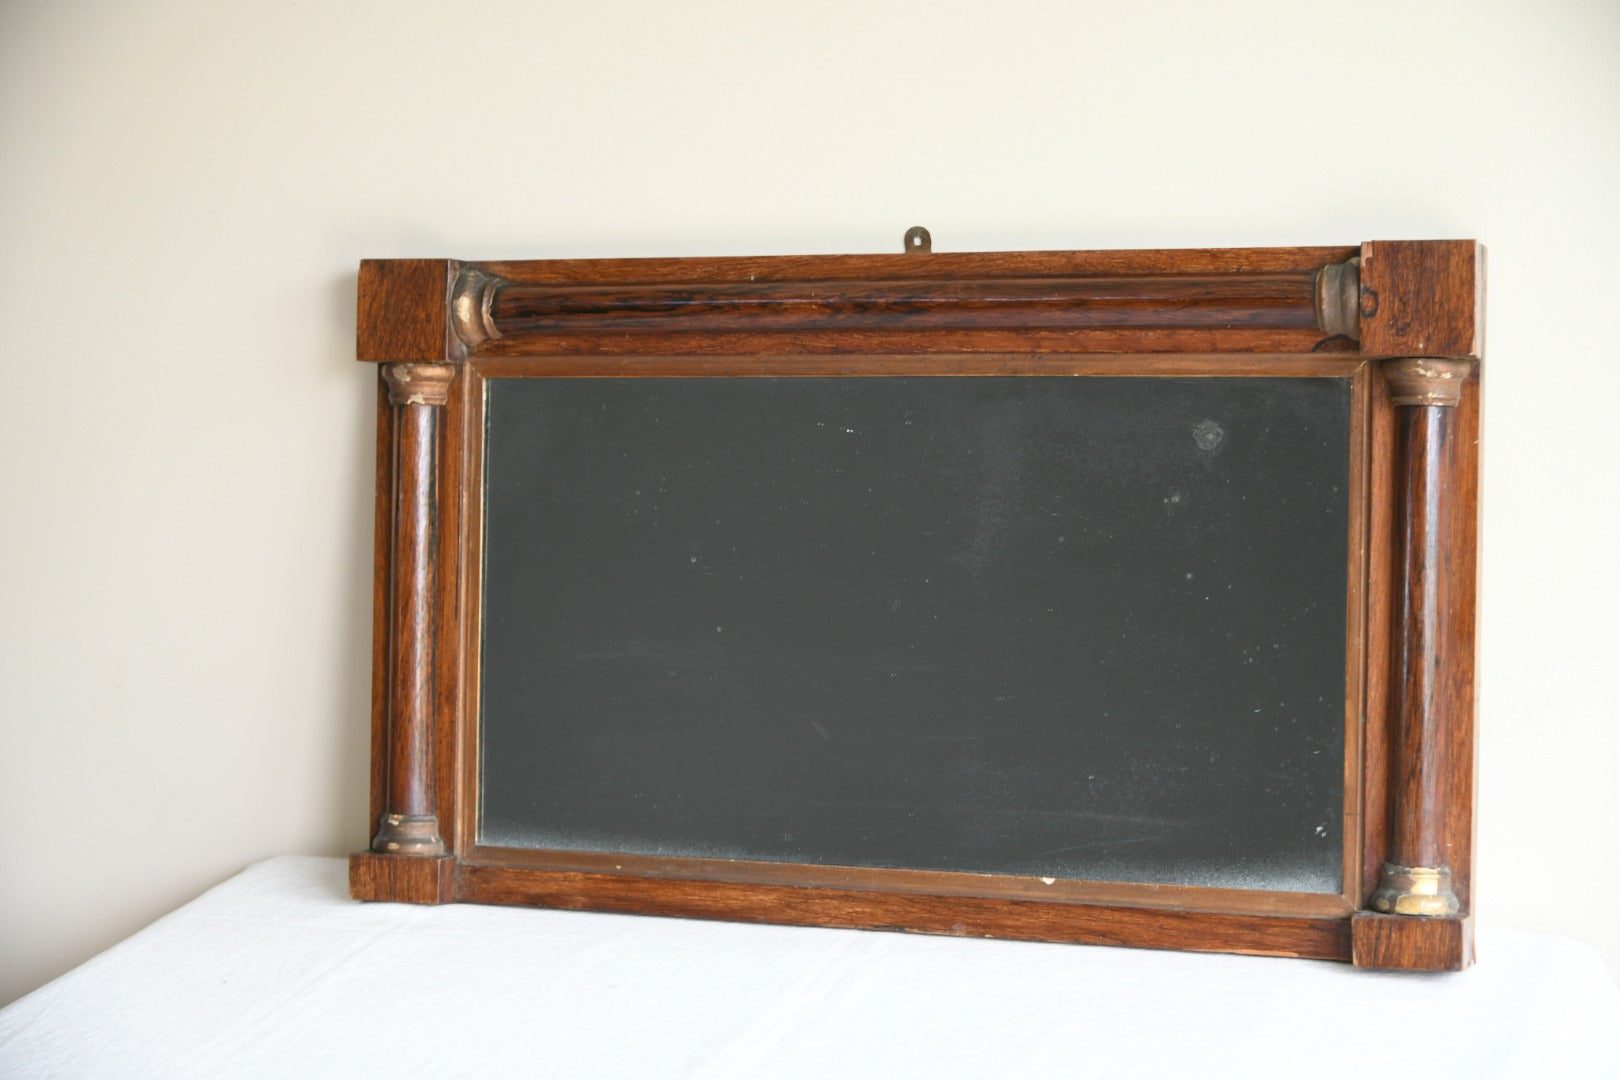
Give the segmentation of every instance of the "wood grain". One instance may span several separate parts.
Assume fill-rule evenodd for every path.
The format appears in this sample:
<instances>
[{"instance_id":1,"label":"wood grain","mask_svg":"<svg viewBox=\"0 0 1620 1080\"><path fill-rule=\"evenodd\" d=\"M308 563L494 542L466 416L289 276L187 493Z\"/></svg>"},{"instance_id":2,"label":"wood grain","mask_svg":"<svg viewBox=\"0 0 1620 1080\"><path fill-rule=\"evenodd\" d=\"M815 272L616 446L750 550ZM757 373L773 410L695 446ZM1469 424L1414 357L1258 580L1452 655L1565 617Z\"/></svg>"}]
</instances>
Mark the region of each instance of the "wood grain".
<instances>
[{"instance_id":1,"label":"wood grain","mask_svg":"<svg viewBox=\"0 0 1620 1080\"><path fill-rule=\"evenodd\" d=\"M727 328L756 333L838 329L972 329L1215 328L1252 327L1317 330L1312 272L1257 274L1096 277L1034 277L969 280L914 279L702 284L566 285L510 284L497 289L489 313L502 337L549 334L668 332Z\"/></svg>"},{"instance_id":2,"label":"wood grain","mask_svg":"<svg viewBox=\"0 0 1620 1080\"><path fill-rule=\"evenodd\" d=\"M1452 409L1436 407L1405 407L1398 409L1401 463L1398 530L1400 559L1397 595L1398 645L1394 658L1392 707L1395 719L1390 795L1392 825L1389 861L1403 866L1436 867L1444 864L1442 831L1448 744L1443 727L1451 711L1446 679L1441 589L1446 577L1445 486L1449 471Z\"/></svg>"},{"instance_id":3,"label":"wood grain","mask_svg":"<svg viewBox=\"0 0 1620 1080\"><path fill-rule=\"evenodd\" d=\"M375 363L406 362L437 362L453 358L450 342L447 299L454 263L444 259L364 260L359 268L358 286L357 360Z\"/></svg>"},{"instance_id":4,"label":"wood grain","mask_svg":"<svg viewBox=\"0 0 1620 1080\"><path fill-rule=\"evenodd\" d=\"M1055 903L970 896L923 895L797 886L642 878L614 875L526 870L461 863L457 878L457 897L466 901L586 910L868 929L896 929L946 935L1148 947L1346 960L1350 958L1349 923L1343 918L1271 917Z\"/></svg>"},{"instance_id":5,"label":"wood grain","mask_svg":"<svg viewBox=\"0 0 1620 1080\"><path fill-rule=\"evenodd\" d=\"M1020 351L1008 354L931 352L896 355L882 354L822 355L807 353L772 355L736 354L664 354L479 357L468 363L483 378L568 377L812 377L1069 375L1199 377L1352 377L1365 363L1359 355L1331 353L1270 353L1256 356L1227 354L1056 354Z\"/></svg>"},{"instance_id":6,"label":"wood grain","mask_svg":"<svg viewBox=\"0 0 1620 1080\"><path fill-rule=\"evenodd\" d=\"M919 352L992 353L1040 352L1089 354L1222 353L1236 355L1354 351L1354 344L1343 337L1325 338L1321 332L1310 328L1181 327L1066 329L1033 328L1025 330L994 328L943 329L932 332L928 345L919 348L917 332L905 328L761 333L741 330L709 331L531 335L487 340L472 353L478 357L626 355L647 354L793 356L859 354L915 354Z\"/></svg>"},{"instance_id":7,"label":"wood grain","mask_svg":"<svg viewBox=\"0 0 1620 1080\"><path fill-rule=\"evenodd\" d=\"M1462 389L1462 401L1453 410L1447 502L1448 533L1443 604L1447 662L1444 696L1450 713L1446 733L1445 814L1443 824L1443 851L1453 874L1453 886L1464 912L1472 911L1476 776L1477 762L1476 666L1477 662L1480 453L1481 435L1481 364L1477 364Z\"/></svg>"},{"instance_id":8,"label":"wood grain","mask_svg":"<svg viewBox=\"0 0 1620 1080\"><path fill-rule=\"evenodd\" d=\"M1397 559L1395 459L1395 414L1384 378L1371 379L1368 408L1370 444L1369 483L1362 497L1367 501L1368 535L1364 672L1366 705L1359 719L1363 741L1361 894L1356 898L1359 906L1364 905L1376 883L1388 849L1388 787L1391 735L1390 674L1393 669L1392 651L1397 637L1394 604Z\"/></svg>"},{"instance_id":9,"label":"wood grain","mask_svg":"<svg viewBox=\"0 0 1620 1080\"><path fill-rule=\"evenodd\" d=\"M461 663L470 639L477 640L476 624L469 624L463 615L463 535L468 517L463 492L480 490L469 486L465 475L473 465L466 446L467 397L473 380L464 365L456 365L457 378L444 406L438 409L439 450L435 480L436 500L435 588L433 597L435 629L433 704L429 733L436 812L442 840L452 854L459 849L462 802L456 795L460 787L462 717L467 714L465 700L471 680L461 677Z\"/></svg>"},{"instance_id":10,"label":"wood grain","mask_svg":"<svg viewBox=\"0 0 1620 1080\"><path fill-rule=\"evenodd\" d=\"M454 808L454 844L464 856L477 845L477 817L480 756L478 747L482 661L483 532L484 518L482 509L486 384L475 363L466 364L463 391L457 404L457 445L463 462L462 485L469 511L460 515L458 587L455 598L460 647L441 664L442 677L456 680L455 712L446 717L446 735L454 747L456 769L450 800Z\"/></svg>"},{"instance_id":11,"label":"wood grain","mask_svg":"<svg viewBox=\"0 0 1620 1080\"><path fill-rule=\"evenodd\" d=\"M373 852L361 852L351 855L349 863L350 894L353 899L423 904L449 903L456 899L456 861L450 856L428 857L391 855Z\"/></svg>"},{"instance_id":12,"label":"wood grain","mask_svg":"<svg viewBox=\"0 0 1620 1080\"><path fill-rule=\"evenodd\" d=\"M1361 255L1362 246L1333 246L1202 249L1095 250L998 252L933 252L926 256L899 253L883 254L737 257L570 259L478 262L480 269L511 282L530 284L604 284L713 283L850 280L945 279L1080 275L1098 276L1308 272Z\"/></svg>"},{"instance_id":13,"label":"wood grain","mask_svg":"<svg viewBox=\"0 0 1620 1080\"><path fill-rule=\"evenodd\" d=\"M436 577L433 555L436 514L433 505L436 413L431 407L405 406L397 420L397 480L394 521L395 538L390 657L391 737L389 741L388 806L392 813L427 817L434 813L430 789L430 727L432 712L433 605Z\"/></svg>"},{"instance_id":14,"label":"wood grain","mask_svg":"<svg viewBox=\"0 0 1620 1080\"><path fill-rule=\"evenodd\" d=\"M474 845L463 849L464 862L510 869L575 872L625 878L672 879L752 885L792 885L838 889L1027 900L1045 902L1155 908L1261 916L1347 917L1356 907L1339 894L1283 892L1261 890L1056 879L978 873L611 853L486 847Z\"/></svg>"},{"instance_id":15,"label":"wood grain","mask_svg":"<svg viewBox=\"0 0 1620 1080\"><path fill-rule=\"evenodd\" d=\"M1473 767L1473 673L1477 500L1477 398L1472 360L1399 358L1384 361L1397 414L1398 541L1396 635L1392 674L1389 806L1390 826L1384 886L1371 899L1377 909L1430 916L1468 911L1469 891L1457 889L1453 857L1471 863ZM1453 902L1430 898L1422 908L1404 909L1403 867L1434 867L1445 875Z\"/></svg>"},{"instance_id":16,"label":"wood grain","mask_svg":"<svg viewBox=\"0 0 1620 1080\"><path fill-rule=\"evenodd\" d=\"M370 794L367 838L374 836L385 810L388 754L387 750L389 685L389 636L387 629L390 618L392 571L394 472L394 409L379 367L376 377L375 476L373 496L374 534L373 572Z\"/></svg>"},{"instance_id":17,"label":"wood grain","mask_svg":"<svg viewBox=\"0 0 1620 1080\"><path fill-rule=\"evenodd\" d=\"M436 794L442 787L435 768L436 718L443 714L434 698L437 610L443 599L437 588L437 538L443 517L438 479L438 418L455 378L456 365L409 362L384 364L381 371L395 409L391 533L391 584L388 617L388 721L384 752L387 758L384 809L371 849L377 852L437 856L445 850L437 819Z\"/></svg>"},{"instance_id":18,"label":"wood grain","mask_svg":"<svg viewBox=\"0 0 1620 1080\"><path fill-rule=\"evenodd\" d=\"M500 336L477 344L478 356L650 352L724 353L888 353L916 351L918 334L929 335L928 351L1179 352L1296 352L1355 347L1318 327L1315 296L1316 271L1356 255L1354 248L1296 248L1211 251L1069 252L933 255L780 257L760 259L618 260L481 263L475 269L498 278L488 312Z\"/></svg>"},{"instance_id":19,"label":"wood grain","mask_svg":"<svg viewBox=\"0 0 1620 1080\"><path fill-rule=\"evenodd\" d=\"M1372 395L1379 382L1375 366L1362 361L1353 372L1348 479L1348 520L1345 628L1344 779L1342 814L1343 851L1341 897L1352 910L1362 905L1367 810L1364 799L1363 776L1370 769L1365 756L1365 723L1370 689L1367 680L1369 642L1371 542L1374 528L1369 479L1373 461Z\"/></svg>"},{"instance_id":20,"label":"wood grain","mask_svg":"<svg viewBox=\"0 0 1620 1080\"><path fill-rule=\"evenodd\" d=\"M1361 256L1361 350L1365 355L1395 356L1480 357L1483 347L1484 248L1473 240L1373 242L1363 245Z\"/></svg>"},{"instance_id":21,"label":"wood grain","mask_svg":"<svg viewBox=\"0 0 1620 1080\"><path fill-rule=\"evenodd\" d=\"M1474 962L1474 929L1472 917L1430 918L1359 912L1351 920L1352 960L1357 967L1417 971L1461 971Z\"/></svg>"}]
</instances>

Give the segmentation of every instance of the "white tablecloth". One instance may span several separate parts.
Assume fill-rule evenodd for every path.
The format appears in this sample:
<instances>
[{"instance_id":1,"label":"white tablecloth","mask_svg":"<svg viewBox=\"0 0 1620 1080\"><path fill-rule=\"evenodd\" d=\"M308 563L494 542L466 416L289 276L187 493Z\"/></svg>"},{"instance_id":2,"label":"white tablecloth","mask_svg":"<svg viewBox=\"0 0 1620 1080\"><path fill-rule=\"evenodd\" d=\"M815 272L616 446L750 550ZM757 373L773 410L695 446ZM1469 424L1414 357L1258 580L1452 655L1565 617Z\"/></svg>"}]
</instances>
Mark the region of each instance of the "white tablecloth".
<instances>
[{"instance_id":1,"label":"white tablecloth","mask_svg":"<svg viewBox=\"0 0 1620 1080\"><path fill-rule=\"evenodd\" d=\"M9 1077L426 1077L471 1076L776 1078L783 1077L1231 1076L1236 1077L1620 1077L1620 993L1592 949L1557 937L1482 929L1477 967L1459 975L1374 974L1331 963L454 905L427 907L351 902L343 860L285 856L260 863L0 1013L0 1074Z\"/></svg>"}]
</instances>

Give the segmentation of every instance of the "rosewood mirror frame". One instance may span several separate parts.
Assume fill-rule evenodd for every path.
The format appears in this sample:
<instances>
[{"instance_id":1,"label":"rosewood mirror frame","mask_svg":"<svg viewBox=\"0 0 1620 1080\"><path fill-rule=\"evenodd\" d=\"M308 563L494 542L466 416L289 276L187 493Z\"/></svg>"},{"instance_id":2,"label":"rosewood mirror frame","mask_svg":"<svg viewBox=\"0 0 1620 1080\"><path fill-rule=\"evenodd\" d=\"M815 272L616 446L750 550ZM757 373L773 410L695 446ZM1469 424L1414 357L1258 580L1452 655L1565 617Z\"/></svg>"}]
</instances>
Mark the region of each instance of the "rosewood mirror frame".
<instances>
[{"instance_id":1,"label":"rosewood mirror frame","mask_svg":"<svg viewBox=\"0 0 1620 1080\"><path fill-rule=\"evenodd\" d=\"M1483 248L1472 240L1371 242L1355 247L933 254L924 231L911 230L903 255L460 262L446 259L366 260L359 271L358 359L378 368L370 848L350 858L351 894L358 899L420 903L473 902L1335 959L1380 969L1457 970L1472 962L1477 503L1484 278ZM486 379L523 376L1255 375L1348 377L1352 386L1343 889L1336 895L1078 881L946 872L495 848L478 844L476 815L483 408Z\"/></svg>"}]
</instances>

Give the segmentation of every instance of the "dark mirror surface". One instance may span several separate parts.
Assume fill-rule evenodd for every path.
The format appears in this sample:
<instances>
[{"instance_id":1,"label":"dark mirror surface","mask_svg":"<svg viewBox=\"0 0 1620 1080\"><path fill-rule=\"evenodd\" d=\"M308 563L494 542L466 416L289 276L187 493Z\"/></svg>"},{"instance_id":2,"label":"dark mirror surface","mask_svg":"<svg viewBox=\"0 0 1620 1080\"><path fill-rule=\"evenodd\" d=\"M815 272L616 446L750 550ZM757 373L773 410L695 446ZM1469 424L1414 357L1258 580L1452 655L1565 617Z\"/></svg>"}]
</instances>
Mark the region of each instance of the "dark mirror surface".
<instances>
[{"instance_id":1,"label":"dark mirror surface","mask_svg":"<svg viewBox=\"0 0 1620 1080\"><path fill-rule=\"evenodd\" d=\"M865 377L859 378L537 378L487 383L479 840L501 846L960 871L1332 893L1341 888L1351 387L1345 378Z\"/></svg>"}]
</instances>

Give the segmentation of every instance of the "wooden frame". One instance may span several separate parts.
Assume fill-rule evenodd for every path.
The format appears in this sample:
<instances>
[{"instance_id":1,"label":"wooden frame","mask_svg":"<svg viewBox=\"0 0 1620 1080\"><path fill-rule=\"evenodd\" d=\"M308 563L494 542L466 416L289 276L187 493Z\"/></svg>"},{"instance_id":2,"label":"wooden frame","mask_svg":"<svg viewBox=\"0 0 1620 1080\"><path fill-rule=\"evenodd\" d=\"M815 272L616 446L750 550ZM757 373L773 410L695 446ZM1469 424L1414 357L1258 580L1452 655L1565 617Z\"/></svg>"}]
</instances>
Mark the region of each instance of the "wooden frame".
<instances>
[{"instance_id":1,"label":"wooden frame","mask_svg":"<svg viewBox=\"0 0 1620 1080\"><path fill-rule=\"evenodd\" d=\"M1475 597L1483 249L1472 241L1374 242L1357 247L934 255L911 233L904 255L461 263L445 259L365 261L359 280L359 360L378 364L371 848L351 858L351 891L356 898L427 903L465 901L1325 958L1384 968L1458 969L1471 963ZM939 872L500 849L478 845L475 824L483 381L518 376L981 374L1348 375L1353 389L1344 888L1340 896L1063 881Z\"/></svg>"}]
</instances>

